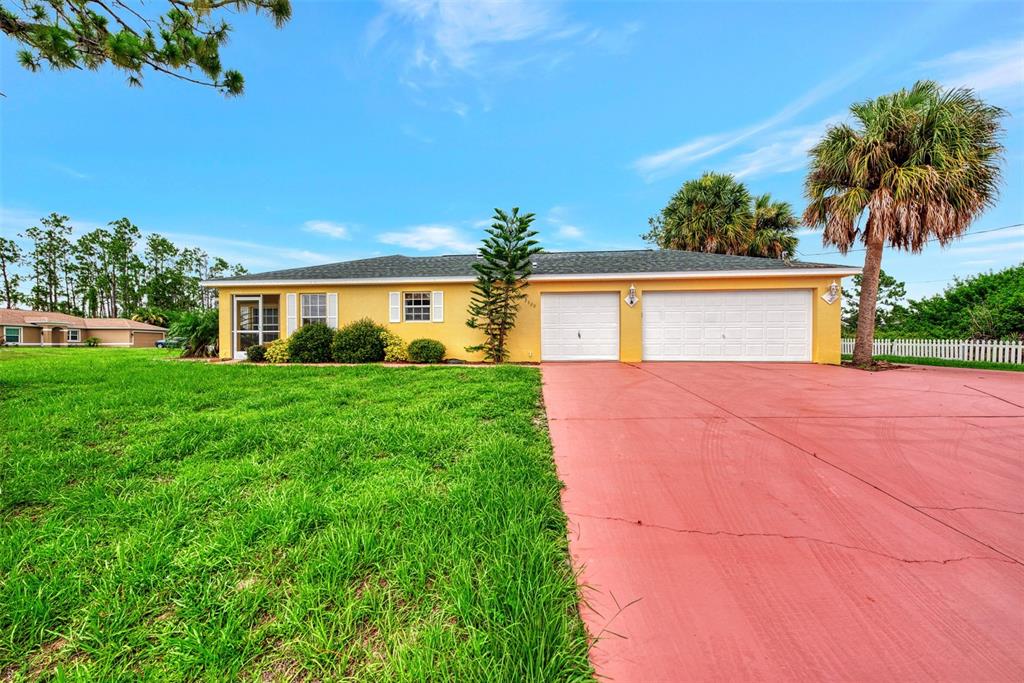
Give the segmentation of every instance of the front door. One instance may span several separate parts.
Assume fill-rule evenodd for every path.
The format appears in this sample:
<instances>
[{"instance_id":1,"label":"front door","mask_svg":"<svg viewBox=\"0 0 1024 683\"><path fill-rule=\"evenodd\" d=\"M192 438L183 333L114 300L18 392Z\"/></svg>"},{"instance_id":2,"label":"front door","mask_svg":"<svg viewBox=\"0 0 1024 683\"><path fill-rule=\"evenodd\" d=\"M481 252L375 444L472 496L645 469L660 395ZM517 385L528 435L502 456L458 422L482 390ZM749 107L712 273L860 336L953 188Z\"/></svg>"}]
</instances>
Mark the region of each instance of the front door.
<instances>
[{"instance_id":1,"label":"front door","mask_svg":"<svg viewBox=\"0 0 1024 683\"><path fill-rule=\"evenodd\" d=\"M248 295L234 297L233 306L232 355L234 359L245 359L247 349L250 345L265 344L278 338L279 334L279 309L280 297L276 295Z\"/></svg>"}]
</instances>

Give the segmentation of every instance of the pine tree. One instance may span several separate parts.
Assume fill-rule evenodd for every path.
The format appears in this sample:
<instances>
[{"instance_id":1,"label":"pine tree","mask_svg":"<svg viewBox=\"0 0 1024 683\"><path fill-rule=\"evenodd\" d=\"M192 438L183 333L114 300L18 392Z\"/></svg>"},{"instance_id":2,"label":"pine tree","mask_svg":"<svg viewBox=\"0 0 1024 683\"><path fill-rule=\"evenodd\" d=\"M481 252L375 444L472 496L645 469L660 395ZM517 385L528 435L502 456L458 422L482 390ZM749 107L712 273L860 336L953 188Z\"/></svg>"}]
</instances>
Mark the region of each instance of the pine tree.
<instances>
[{"instance_id":1,"label":"pine tree","mask_svg":"<svg viewBox=\"0 0 1024 683\"><path fill-rule=\"evenodd\" d=\"M469 352L483 351L486 360L499 363L508 359L508 335L515 326L519 305L526 297L525 289L532 271L532 257L543 250L534 238L537 232L530 229L535 217L532 213L521 215L517 206L510 214L495 208L494 223L486 230L488 234L479 250L480 262L473 264L477 277L468 311L470 315L466 325L484 332L485 340L480 344L466 348Z\"/></svg>"},{"instance_id":2,"label":"pine tree","mask_svg":"<svg viewBox=\"0 0 1024 683\"><path fill-rule=\"evenodd\" d=\"M145 72L152 71L192 83L214 88L229 96L242 94L245 80L240 72L222 67L219 48L228 41L232 28L220 15L228 13L235 15L247 10L268 14L279 29L292 17L290 0L173 0L169 3L148 4L141 0L48 0L44 3L25 0L0 1L0 31L19 44L18 60L23 67L35 72L45 65L54 70L95 69L109 65L125 73L130 86L141 87ZM156 14L154 8L163 8L163 14Z\"/></svg>"},{"instance_id":3,"label":"pine tree","mask_svg":"<svg viewBox=\"0 0 1024 683\"><path fill-rule=\"evenodd\" d=\"M13 240L0 237L0 284L3 288L2 294L6 308L10 309L15 307L21 300L22 296L18 289L20 282L20 276L13 270L21 263L23 253L19 245Z\"/></svg>"}]
</instances>

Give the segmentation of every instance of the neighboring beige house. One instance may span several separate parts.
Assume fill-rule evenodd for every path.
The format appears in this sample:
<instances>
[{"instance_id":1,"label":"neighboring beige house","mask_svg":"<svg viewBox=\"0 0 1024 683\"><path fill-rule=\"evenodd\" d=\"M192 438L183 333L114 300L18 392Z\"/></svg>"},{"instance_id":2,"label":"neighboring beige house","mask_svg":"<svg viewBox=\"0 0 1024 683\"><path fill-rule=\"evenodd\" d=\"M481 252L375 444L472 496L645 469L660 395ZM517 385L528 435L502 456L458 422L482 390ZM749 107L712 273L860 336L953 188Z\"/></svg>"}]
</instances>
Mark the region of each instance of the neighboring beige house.
<instances>
[{"instance_id":1,"label":"neighboring beige house","mask_svg":"<svg viewBox=\"0 0 1024 683\"><path fill-rule=\"evenodd\" d=\"M138 321L116 318L85 318L61 313L12 309L0 309L0 329L3 333L3 340L6 345L31 346L84 346L87 338L94 337L99 339L99 345L106 347L154 347L156 342L165 338L166 329Z\"/></svg>"}]
</instances>

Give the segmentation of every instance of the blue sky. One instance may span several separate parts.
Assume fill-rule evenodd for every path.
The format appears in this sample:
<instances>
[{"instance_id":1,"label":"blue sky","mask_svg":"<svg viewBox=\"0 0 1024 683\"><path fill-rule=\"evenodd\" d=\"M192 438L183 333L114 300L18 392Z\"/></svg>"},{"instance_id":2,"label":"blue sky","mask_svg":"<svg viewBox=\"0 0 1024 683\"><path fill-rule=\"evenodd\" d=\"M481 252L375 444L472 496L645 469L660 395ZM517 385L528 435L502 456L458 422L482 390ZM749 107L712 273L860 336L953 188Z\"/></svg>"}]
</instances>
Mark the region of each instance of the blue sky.
<instances>
[{"instance_id":1,"label":"blue sky","mask_svg":"<svg viewBox=\"0 0 1024 683\"><path fill-rule=\"evenodd\" d=\"M51 210L70 215L79 231L128 215L141 228L243 263L254 271L393 253L428 254L472 251L493 208L517 206L536 213L543 245L552 250L642 248L646 223L682 183L706 170L736 172L755 193L769 192L801 209L806 151L830 121L842 120L849 104L931 77L948 85L968 85L1013 114L1006 122L1005 179L999 204L976 222L977 231L1024 222L1024 5L1017 3L555 3L294 2L294 19L279 31L264 17L240 15L222 61L247 76L246 95L233 99L158 75L148 75L143 89L130 89L115 71L30 74L16 64L12 42L0 38L0 234L12 237ZM939 291L951 279L1024 261L1024 227L969 236L948 250L933 246L917 257L887 251L883 265L917 297ZM808 260L859 264L863 254L835 255L811 232L801 235L800 252Z\"/></svg>"}]
</instances>

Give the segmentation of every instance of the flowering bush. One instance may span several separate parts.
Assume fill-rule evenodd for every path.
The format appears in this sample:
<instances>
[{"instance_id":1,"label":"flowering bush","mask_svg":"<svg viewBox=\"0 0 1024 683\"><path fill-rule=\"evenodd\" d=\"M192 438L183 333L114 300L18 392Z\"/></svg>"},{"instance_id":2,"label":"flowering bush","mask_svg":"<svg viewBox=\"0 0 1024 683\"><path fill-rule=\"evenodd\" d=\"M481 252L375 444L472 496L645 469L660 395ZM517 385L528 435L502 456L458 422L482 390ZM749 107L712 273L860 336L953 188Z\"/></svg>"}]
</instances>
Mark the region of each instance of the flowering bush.
<instances>
[{"instance_id":1,"label":"flowering bush","mask_svg":"<svg viewBox=\"0 0 1024 683\"><path fill-rule=\"evenodd\" d=\"M408 361L408 353L407 346L402 338L392 331L385 328L380 333L380 337L385 346L385 351L384 360L387 362L401 362Z\"/></svg>"},{"instance_id":2,"label":"flowering bush","mask_svg":"<svg viewBox=\"0 0 1024 683\"><path fill-rule=\"evenodd\" d=\"M273 363L285 363L289 362L288 340L279 338L266 345L266 350L264 356L266 361Z\"/></svg>"}]
</instances>

